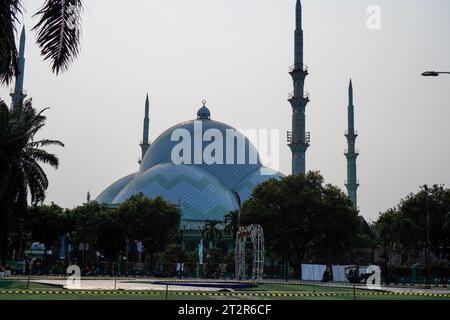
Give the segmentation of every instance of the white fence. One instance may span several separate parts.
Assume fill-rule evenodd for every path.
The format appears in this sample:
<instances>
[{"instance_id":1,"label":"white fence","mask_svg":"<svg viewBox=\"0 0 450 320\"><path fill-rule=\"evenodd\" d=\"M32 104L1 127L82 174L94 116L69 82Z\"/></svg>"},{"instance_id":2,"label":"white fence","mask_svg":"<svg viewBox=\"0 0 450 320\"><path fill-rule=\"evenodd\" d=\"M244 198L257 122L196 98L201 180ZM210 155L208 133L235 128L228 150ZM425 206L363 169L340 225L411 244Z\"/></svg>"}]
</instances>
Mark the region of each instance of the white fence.
<instances>
[{"instance_id":1,"label":"white fence","mask_svg":"<svg viewBox=\"0 0 450 320\"><path fill-rule=\"evenodd\" d=\"M307 281L321 281L323 277L324 272L327 266L318 264L302 264L301 266L302 276L302 280ZM333 281L342 282L348 282L345 272L346 265L333 265L332 268L333 277ZM367 268L366 266L360 266L359 269L360 274L366 272Z\"/></svg>"}]
</instances>

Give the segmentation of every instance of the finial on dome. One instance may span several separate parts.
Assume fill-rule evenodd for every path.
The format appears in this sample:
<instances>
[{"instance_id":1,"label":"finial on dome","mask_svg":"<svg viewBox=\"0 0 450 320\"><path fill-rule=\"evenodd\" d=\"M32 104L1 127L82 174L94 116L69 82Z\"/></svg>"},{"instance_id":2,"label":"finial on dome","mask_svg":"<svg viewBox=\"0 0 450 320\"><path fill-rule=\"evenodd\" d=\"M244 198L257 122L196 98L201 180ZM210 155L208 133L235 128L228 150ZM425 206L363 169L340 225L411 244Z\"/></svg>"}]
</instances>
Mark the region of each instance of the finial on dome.
<instances>
[{"instance_id":1,"label":"finial on dome","mask_svg":"<svg viewBox=\"0 0 450 320\"><path fill-rule=\"evenodd\" d=\"M198 110L197 115L197 119L209 119L211 118L211 114L209 110L206 106L207 101L205 100L202 101L203 106Z\"/></svg>"}]
</instances>

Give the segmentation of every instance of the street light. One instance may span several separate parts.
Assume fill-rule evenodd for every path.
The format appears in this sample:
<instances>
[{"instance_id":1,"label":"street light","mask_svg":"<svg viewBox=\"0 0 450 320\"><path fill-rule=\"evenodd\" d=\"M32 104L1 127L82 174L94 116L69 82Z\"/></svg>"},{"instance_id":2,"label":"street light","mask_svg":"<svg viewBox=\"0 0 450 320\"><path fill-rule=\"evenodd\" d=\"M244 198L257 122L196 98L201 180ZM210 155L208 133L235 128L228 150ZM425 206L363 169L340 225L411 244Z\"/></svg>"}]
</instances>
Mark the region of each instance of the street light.
<instances>
[{"instance_id":1,"label":"street light","mask_svg":"<svg viewBox=\"0 0 450 320\"><path fill-rule=\"evenodd\" d=\"M182 279L183 265L183 232L185 228L184 224L182 227L182 223L181 219L183 215L182 212L181 198L179 196L178 201L178 208L180 212L180 254L179 274L179 278L180 280Z\"/></svg>"},{"instance_id":2,"label":"street light","mask_svg":"<svg viewBox=\"0 0 450 320\"><path fill-rule=\"evenodd\" d=\"M421 75L425 77L437 77L441 74L450 74L450 72L443 72L429 71L425 71L427 72L423 72Z\"/></svg>"},{"instance_id":3,"label":"street light","mask_svg":"<svg viewBox=\"0 0 450 320\"><path fill-rule=\"evenodd\" d=\"M430 279L431 279L430 250L430 222L429 201L429 190L427 185L425 185L424 188L425 192L426 216L426 254L425 258L426 270L426 287L427 289L431 288L431 284Z\"/></svg>"}]
</instances>

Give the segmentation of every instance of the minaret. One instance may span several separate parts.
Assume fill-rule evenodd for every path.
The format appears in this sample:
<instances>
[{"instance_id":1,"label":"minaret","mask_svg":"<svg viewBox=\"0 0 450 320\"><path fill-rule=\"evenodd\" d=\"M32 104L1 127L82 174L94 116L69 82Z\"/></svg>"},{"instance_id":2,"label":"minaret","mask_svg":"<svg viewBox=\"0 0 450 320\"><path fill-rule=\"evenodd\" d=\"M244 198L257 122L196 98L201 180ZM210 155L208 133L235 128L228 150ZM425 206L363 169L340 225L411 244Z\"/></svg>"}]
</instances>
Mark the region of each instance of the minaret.
<instances>
[{"instance_id":1,"label":"minaret","mask_svg":"<svg viewBox=\"0 0 450 320\"><path fill-rule=\"evenodd\" d=\"M23 88L24 81L25 65L25 43L26 39L25 32L25 27L24 25L20 36L19 51L19 73L16 77L15 82L15 89L11 92L12 102L12 108L22 105L22 103L26 96L26 93Z\"/></svg>"},{"instance_id":2,"label":"minaret","mask_svg":"<svg viewBox=\"0 0 450 320\"><path fill-rule=\"evenodd\" d=\"M346 150L345 155L347 159L347 177L346 186L348 193L349 197L352 201L354 209L357 209L357 190L359 186L359 182L357 180L357 176L356 161L359 154L355 147L356 139L358 135L354 127L354 114L353 95L353 91L352 80L350 80L348 95L349 95L348 116L348 130L345 135L347 139L348 145L348 150Z\"/></svg>"},{"instance_id":3,"label":"minaret","mask_svg":"<svg viewBox=\"0 0 450 320\"><path fill-rule=\"evenodd\" d=\"M310 134L306 132L305 119L305 109L310 100L308 94L305 93L304 88L305 79L308 74L308 69L303 63L303 41L302 18L302 10L301 1L297 0L296 7L296 19L295 42L295 57L294 64L290 69L290 74L293 80L294 91L289 96L288 102L289 101L293 110L292 121L292 131L288 133L288 144L292 153L292 174L303 174L306 172L305 165L305 155L310 143Z\"/></svg>"},{"instance_id":4,"label":"minaret","mask_svg":"<svg viewBox=\"0 0 450 320\"><path fill-rule=\"evenodd\" d=\"M139 165L141 163L145 155L145 154L150 146L149 141L149 97L147 93L147 95L145 105L145 115L143 125L143 139L140 145L141 149L141 160L139 161Z\"/></svg>"}]
</instances>

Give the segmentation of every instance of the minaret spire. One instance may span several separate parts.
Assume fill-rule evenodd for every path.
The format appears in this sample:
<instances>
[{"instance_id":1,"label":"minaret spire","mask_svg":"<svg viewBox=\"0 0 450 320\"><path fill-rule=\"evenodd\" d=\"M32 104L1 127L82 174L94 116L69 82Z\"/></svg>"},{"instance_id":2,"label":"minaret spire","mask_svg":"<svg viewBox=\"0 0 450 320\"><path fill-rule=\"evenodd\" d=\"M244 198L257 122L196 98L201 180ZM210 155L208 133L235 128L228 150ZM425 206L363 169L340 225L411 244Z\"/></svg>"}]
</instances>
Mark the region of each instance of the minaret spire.
<instances>
[{"instance_id":1,"label":"minaret spire","mask_svg":"<svg viewBox=\"0 0 450 320\"><path fill-rule=\"evenodd\" d=\"M297 0L296 5L296 28L297 30L301 30L302 28L302 8L301 1L299 0Z\"/></svg>"},{"instance_id":2,"label":"minaret spire","mask_svg":"<svg viewBox=\"0 0 450 320\"><path fill-rule=\"evenodd\" d=\"M145 113L143 125L143 139L140 145L141 147L141 160L139 161L139 165L141 163L143 158L144 158L145 154L150 146L149 141L149 105L150 107L148 92L147 94L145 104Z\"/></svg>"},{"instance_id":3,"label":"minaret spire","mask_svg":"<svg viewBox=\"0 0 450 320\"><path fill-rule=\"evenodd\" d=\"M348 150L346 150L345 155L347 159L347 177L346 186L349 196L352 201L354 209L357 209L357 190L359 186L359 182L357 180L357 174L356 161L359 154L355 147L356 139L358 135L356 131L354 125L354 116L353 93L353 89L352 80L350 79L349 87L348 92L349 103L348 108L348 132L347 130L346 135L348 146Z\"/></svg>"},{"instance_id":4,"label":"minaret spire","mask_svg":"<svg viewBox=\"0 0 450 320\"><path fill-rule=\"evenodd\" d=\"M295 64L303 64L303 39L302 18L302 8L301 1L297 0L296 7L296 19L295 40Z\"/></svg>"},{"instance_id":5,"label":"minaret spire","mask_svg":"<svg viewBox=\"0 0 450 320\"><path fill-rule=\"evenodd\" d=\"M353 105L353 90L352 79L350 79L349 88L349 105Z\"/></svg>"},{"instance_id":6,"label":"minaret spire","mask_svg":"<svg viewBox=\"0 0 450 320\"><path fill-rule=\"evenodd\" d=\"M308 69L303 63L303 41L302 18L302 8L301 1L297 0L296 7L296 19L295 42L294 64L290 69L290 74L293 80L294 91L289 96L289 101L293 109L292 122L292 131L288 133L288 144L291 149L292 155L292 174L301 174L306 172L305 159L306 152L310 144L310 134L306 132L306 126L305 111L306 107L309 102L309 95L304 92L304 85L305 79L308 74Z\"/></svg>"},{"instance_id":7,"label":"minaret spire","mask_svg":"<svg viewBox=\"0 0 450 320\"><path fill-rule=\"evenodd\" d=\"M15 85L14 90L11 94L12 100L12 108L22 105L23 100L26 96L26 93L23 88L24 83L25 63L25 45L26 41L25 26L23 26L20 37L19 48L19 61L18 59L19 66L19 72L15 80Z\"/></svg>"}]
</instances>

